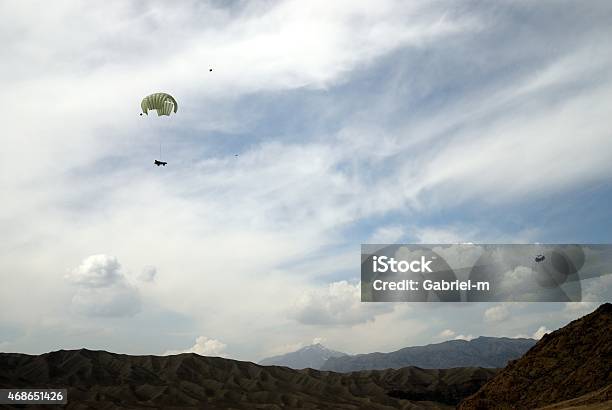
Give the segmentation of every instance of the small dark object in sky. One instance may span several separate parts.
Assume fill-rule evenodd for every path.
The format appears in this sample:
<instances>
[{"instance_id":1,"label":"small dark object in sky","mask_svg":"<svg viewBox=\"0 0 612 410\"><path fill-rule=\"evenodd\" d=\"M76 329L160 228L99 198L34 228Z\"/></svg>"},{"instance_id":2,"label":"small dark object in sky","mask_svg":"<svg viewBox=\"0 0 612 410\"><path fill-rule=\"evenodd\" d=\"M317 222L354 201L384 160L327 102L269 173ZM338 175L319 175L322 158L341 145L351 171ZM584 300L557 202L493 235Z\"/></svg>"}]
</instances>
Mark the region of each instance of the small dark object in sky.
<instances>
[{"instance_id":1,"label":"small dark object in sky","mask_svg":"<svg viewBox=\"0 0 612 410\"><path fill-rule=\"evenodd\" d=\"M240 155L236 154L235 153L235 157L238 157Z\"/></svg>"},{"instance_id":2,"label":"small dark object in sky","mask_svg":"<svg viewBox=\"0 0 612 410\"><path fill-rule=\"evenodd\" d=\"M209 72L212 72L214 70L211 68L210 67Z\"/></svg>"},{"instance_id":3,"label":"small dark object in sky","mask_svg":"<svg viewBox=\"0 0 612 410\"><path fill-rule=\"evenodd\" d=\"M535 257L535 262L541 262L545 260L545 256L541 254L540 254Z\"/></svg>"},{"instance_id":4,"label":"small dark object in sky","mask_svg":"<svg viewBox=\"0 0 612 410\"><path fill-rule=\"evenodd\" d=\"M154 165L157 165L159 167L160 165L165 167L167 164L167 162L156 160L154 160Z\"/></svg>"},{"instance_id":5,"label":"small dark object in sky","mask_svg":"<svg viewBox=\"0 0 612 410\"><path fill-rule=\"evenodd\" d=\"M142 113L138 114L141 116L144 114Z\"/></svg>"}]
</instances>

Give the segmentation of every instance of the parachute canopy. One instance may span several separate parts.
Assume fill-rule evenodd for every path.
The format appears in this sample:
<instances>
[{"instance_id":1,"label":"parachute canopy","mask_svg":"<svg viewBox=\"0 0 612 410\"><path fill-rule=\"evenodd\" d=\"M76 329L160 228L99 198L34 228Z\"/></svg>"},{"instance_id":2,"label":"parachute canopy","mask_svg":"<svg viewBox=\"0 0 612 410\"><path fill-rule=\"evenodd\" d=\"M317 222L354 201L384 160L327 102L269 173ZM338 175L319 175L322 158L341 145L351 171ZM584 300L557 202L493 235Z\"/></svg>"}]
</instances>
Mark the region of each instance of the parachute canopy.
<instances>
[{"instance_id":1,"label":"parachute canopy","mask_svg":"<svg viewBox=\"0 0 612 410\"><path fill-rule=\"evenodd\" d=\"M169 116L172 111L176 114L178 107L178 105L175 99L170 95L166 93L154 93L143 98L141 104L142 112L148 115L148 110L156 110L158 115L159 116L164 115Z\"/></svg>"}]
</instances>

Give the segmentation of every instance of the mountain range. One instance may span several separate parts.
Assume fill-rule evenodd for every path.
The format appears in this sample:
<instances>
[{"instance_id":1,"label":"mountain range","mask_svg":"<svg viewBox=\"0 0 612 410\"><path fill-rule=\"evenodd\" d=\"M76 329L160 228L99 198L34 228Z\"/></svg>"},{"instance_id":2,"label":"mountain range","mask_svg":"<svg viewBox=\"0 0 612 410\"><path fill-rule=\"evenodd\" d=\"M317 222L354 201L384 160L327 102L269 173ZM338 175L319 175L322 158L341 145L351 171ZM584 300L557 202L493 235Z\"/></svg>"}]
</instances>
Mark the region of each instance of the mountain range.
<instances>
[{"instance_id":1,"label":"mountain range","mask_svg":"<svg viewBox=\"0 0 612 410\"><path fill-rule=\"evenodd\" d=\"M350 356L330 357L320 369L338 372L350 372L364 370L396 369L408 366L415 366L423 368L435 368L439 369L459 367L473 367L500 368L505 366L508 361L519 358L537 342L533 339L511 338L480 337L469 341L461 340L453 340L424 346L408 347L389 353L373 353Z\"/></svg>"},{"instance_id":2,"label":"mountain range","mask_svg":"<svg viewBox=\"0 0 612 410\"><path fill-rule=\"evenodd\" d=\"M262 359L258 364L265 365L273 365L284 366L296 369L306 369L304 368L320 369L329 358L347 356L347 354L329 349L319 343L317 343L302 348L296 351L285 354Z\"/></svg>"}]
</instances>

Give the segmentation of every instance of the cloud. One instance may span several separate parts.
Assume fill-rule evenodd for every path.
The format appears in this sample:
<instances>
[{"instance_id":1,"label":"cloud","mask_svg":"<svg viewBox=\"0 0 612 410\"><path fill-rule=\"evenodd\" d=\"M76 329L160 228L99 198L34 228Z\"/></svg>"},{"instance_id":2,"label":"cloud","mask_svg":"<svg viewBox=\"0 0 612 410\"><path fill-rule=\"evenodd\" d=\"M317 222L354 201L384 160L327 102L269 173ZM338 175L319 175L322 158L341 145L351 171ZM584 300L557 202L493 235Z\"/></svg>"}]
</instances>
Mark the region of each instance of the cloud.
<instances>
[{"instance_id":1,"label":"cloud","mask_svg":"<svg viewBox=\"0 0 612 410\"><path fill-rule=\"evenodd\" d=\"M454 244L449 246L441 246L433 247L432 250L442 257L456 273L458 279L463 280L467 279L470 271L482 253L482 248L476 246L472 246L472 244Z\"/></svg>"},{"instance_id":2,"label":"cloud","mask_svg":"<svg viewBox=\"0 0 612 410\"><path fill-rule=\"evenodd\" d=\"M442 339L448 339L453 338L456 334L456 332L450 329L445 329L437 335L437 338Z\"/></svg>"},{"instance_id":3,"label":"cloud","mask_svg":"<svg viewBox=\"0 0 612 410\"><path fill-rule=\"evenodd\" d=\"M563 310L567 318L574 319L591 312L602 303L612 297L612 274L605 274L598 277L586 279L581 281L582 287L582 302L566 302Z\"/></svg>"},{"instance_id":4,"label":"cloud","mask_svg":"<svg viewBox=\"0 0 612 410\"><path fill-rule=\"evenodd\" d=\"M199 355L208 356L222 356L227 346L227 345L216 339L212 339L205 336L198 336L195 343L192 347L184 350L169 350L164 353L164 355L174 355L184 353L194 353Z\"/></svg>"},{"instance_id":5,"label":"cloud","mask_svg":"<svg viewBox=\"0 0 612 410\"><path fill-rule=\"evenodd\" d=\"M145 266L140 274L139 273L138 280L139 280L143 282L154 282L157 275L157 268L154 266Z\"/></svg>"},{"instance_id":6,"label":"cloud","mask_svg":"<svg viewBox=\"0 0 612 410\"><path fill-rule=\"evenodd\" d=\"M436 334L436 339L443 340L441 341L452 340L462 340L469 341L475 338L472 334L468 334L466 335L462 334L458 334L454 331L450 329L445 329L437 335Z\"/></svg>"},{"instance_id":7,"label":"cloud","mask_svg":"<svg viewBox=\"0 0 612 410\"><path fill-rule=\"evenodd\" d=\"M303 293L295 303L291 316L300 323L310 325L353 325L374 320L376 316L385 313L391 312L393 308L391 304L381 303L362 303L360 299L361 291L359 283L353 285L347 281L340 281L329 284L326 288L307 291Z\"/></svg>"},{"instance_id":8,"label":"cloud","mask_svg":"<svg viewBox=\"0 0 612 410\"><path fill-rule=\"evenodd\" d=\"M502 304L497 306L492 307L486 310L484 314L485 321L490 322L500 322L506 320L510 316L510 312L507 306Z\"/></svg>"},{"instance_id":9,"label":"cloud","mask_svg":"<svg viewBox=\"0 0 612 410\"><path fill-rule=\"evenodd\" d=\"M582 298L586 302L596 302L609 300L612 295L612 273L603 273L601 276L584 280L582 282L584 288Z\"/></svg>"},{"instance_id":10,"label":"cloud","mask_svg":"<svg viewBox=\"0 0 612 410\"><path fill-rule=\"evenodd\" d=\"M450 252L460 249L460 245L466 245L488 243L531 243L537 230L532 227L528 229L523 229L519 231L502 231L495 227L485 226L481 226L474 224L459 223L448 225L420 226L413 229L412 234L418 243L429 244L451 244L455 246L440 248ZM465 255L465 248L460 252Z\"/></svg>"},{"instance_id":11,"label":"cloud","mask_svg":"<svg viewBox=\"0 0 612 410\"><path fill-rule=\"evenodd\" d=\"M474 339L475 337L472 335L471 334L467 335L459 334L461 335L458 335L453 339L458 340L462 340L469 341Z\"/></svg>"},{"instance_id":12,"label":"cloud","mask_svg":"<svg viewBox=\"0 0 612 410\"><path fill-rule=\"evenodd\" d=\"M139 312L141 307L141 299L137 288L131 285L121 270L121 266L116 257L102 254L86 257L79 266L71 271L66 277L71 282L78 287L71 301L72 312L88 316L111 317L127 317L132 316Z\"/></svg>"},{"instance_id":13,"label":"cloud","mask_svg":"<svg viewBox=\"0 0 612 410\"><path fill-rule=\"evenodd\" d=\"M375 244L390 244L397 243L404 235L404 231L403 227L399 226L395 226L384 226L377 229L368 240L368 243Z\"/></svg>"},{"instance_id":14,"label":"cloud","mask_svg":"<svg viewBox=\"0 0 612 410\"><path fill-rule=\"evenodd\" d=\"M141 303L140 296L137 289L124 283L102 288L86 288L78 289L71 301L73 312L87 316L110 317L129 317L138 313L141 308Z\"/></svg>"},{"instance_id":15,"label":"cloud","mask_svg":"<svg viewBox=\"0 0 612 410\"><path fill-rule=\"evenodd\" d=\"M586 313L591 311L600 303L594 302L581 302L566 302L563 310L573 316L577 314L581 316Z\"/></svg>"},{"instance_id":16,"label":"cloud","mask_svg":"<svg viewBox=\"0 0 612 410\"><path fill-rule=\"evenodd\" d=\"M281 355L288 353L294 352L304 347L306 345L300 341L296 343L290 343L279 346L276 346L268 350L267 354L264 356L267 357Z\"/></svg>"},{"instance_id":17,"label":"cloud","mask_svg":"<svg viewBox=\"0 0 612 410\"><path fill-rule=\"evenodd\" d=\"M536 302L540 296L537 294L540 288L537 283L531 267L523 266L518 266L513 269L501 273L496 277L500 280L496 286L499 292L505 295L505 299L510 301L514 299L524 300L528 300L532 299Z\"/></svg>"},{"instance_id":18,"label":"cloud","mask_svg":"<svg viewBox=\"0 0 612 410\"><path fill-rule=\"evenodd\" d=\"M463 243L469 240L473 239L475 233L466 229L462 229L454 227L445 228L437 227L422 227L415 231L414 234L419 243L430 244L434 244L438 243L443 244L454 244Z\"/></svg>"},{"instance_id":19,"label":"cloud","mask_svg":"<svg viewBox=\"0 0 612 410\"><path fill-rule=\"evenodd\" d=\"M522 334L524 333L518 334L513 338L529 338L537 340L539 340L546 334L550 333L552 331L545 326L540 326L535 332L530 335Z\"/></svg>"},{"instance_id":20,"label":"cloud","mask_svg":"<svg viewBox=\"0 0 612 410\"><path fill-rule=\"evenodd\" d=\"M102 254L90 256L84 259L79 266L71 271L65 278L80 286L87 287L106 287L122 281L122 275L120 272L121 266L118 261L114 256L109 256Z\"/></svg>"},{"instance_id":21,"label":"cloud","mask_svg":"<svg viewBox=\"0 0 612 410\"><path fill-rule=\"evenodd\" d=\"M541 339L544 335L551 332L551 331L544 326L540 326L532 335L532 338L537 340Z\"/></svg>"}]
</instances>

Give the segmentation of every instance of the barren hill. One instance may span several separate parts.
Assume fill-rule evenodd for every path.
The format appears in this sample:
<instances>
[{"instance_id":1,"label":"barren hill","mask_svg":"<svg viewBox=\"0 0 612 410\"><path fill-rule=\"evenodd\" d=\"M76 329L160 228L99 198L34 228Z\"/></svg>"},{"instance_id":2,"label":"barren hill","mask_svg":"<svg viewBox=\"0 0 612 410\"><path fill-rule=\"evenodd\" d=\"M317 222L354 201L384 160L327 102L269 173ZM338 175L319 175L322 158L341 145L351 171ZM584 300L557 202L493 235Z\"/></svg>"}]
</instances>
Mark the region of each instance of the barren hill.
<instances>
[{"instance_id":1,"label":"barren hill","mask_svg":"<svg viewBox=\"0 0 612 410\"><path fill-rule=\"evenodd\" d=\"M512 362L483 387L479 392L462 402L458 409L464 410L481 409L531 409L558 404L549 408L599 408L605 402L604 408L612 408L612 394L610 388L612 381L612 304L606 303L593 312L544 337L520 359Z\"/></svg>"},{"instance_id":2,"label":"barren hill","mask_svg":"<svg viewBox=\"0 0 612 410\"><path fill-rule=\"evenodd\" d=\"M412 367L399 370L357 372L345 374L312 370L294 370L286 367L262 366L247 362L188 354L169 356L132 356L83 349L74 351L58 351L37 356L20 354L0 354L0 388L23 388L40 387L69 388L67 409L139 408L273 409L298 408L335 409L416 409L451 408L463 398L473 393L495 374L495 369L463 368L440 370L428 370Z\"/></svg>"},{"instance_id":3,"label":"barren hill","mask_svg":"<svg viewBox=\"0 0 612 410\"><path fill-rule=\"evenodd\" d=\"M454 340L422 346L408 347L389 353L373 353L339 357L332 357L327 360L321 369L339 372L346 372L376 369L380 370L392 368L397 369L409 366L417 366L423 368L438 369L460 367L479 367L502 368L511 360L519 358L536 343L534 339L486 337L479 337L470 341L460 340Z\"/></svg>"}]
</instances>

